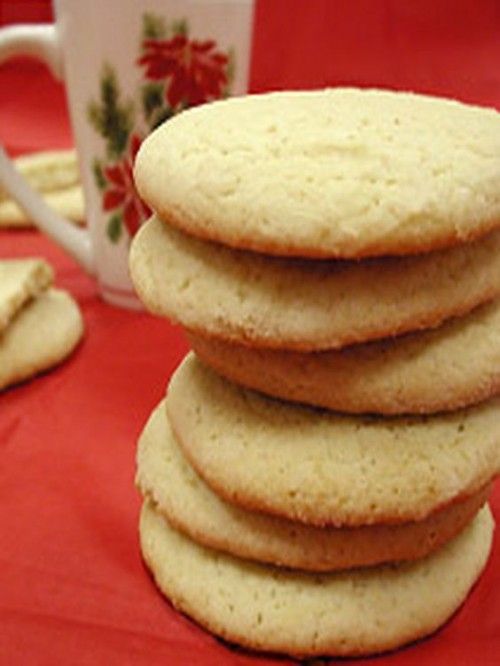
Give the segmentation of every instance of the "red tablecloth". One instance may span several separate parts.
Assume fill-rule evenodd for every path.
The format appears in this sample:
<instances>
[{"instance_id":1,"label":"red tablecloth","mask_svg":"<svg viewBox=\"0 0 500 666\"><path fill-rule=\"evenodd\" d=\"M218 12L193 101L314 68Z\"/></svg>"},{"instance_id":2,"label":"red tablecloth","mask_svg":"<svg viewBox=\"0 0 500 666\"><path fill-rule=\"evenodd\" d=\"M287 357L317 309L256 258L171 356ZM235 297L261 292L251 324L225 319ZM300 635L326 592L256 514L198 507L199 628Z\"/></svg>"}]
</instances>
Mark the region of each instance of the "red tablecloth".
<instances>
[{"instance_id":1,"label":"red tablecloth","mask_svg":"<svg viewBox=\"0 0 500 666\"><path fill-rule=\"evenodd\" d=\"M161 399L169 376L187 349L179 329L148 315L116 309L101 302L92 282L72 260L36 231L1 231L0 256L46 256L56 268L58 284L70 290L82 306L87 336L75 355L56 371L0 394L0 664L100 664L284 665L292 662L240 652L221 643L176 612L158 594L141 562L136 530L140 500L133 486L135 441L152 407ZM348 3L268 0L257 7L252 74L253 90L345 83L375 84L452 94L470 101L500 106L500 7L496 0L397 2L368 0ZM459 665L500 664L500 544L497 537L487 570L461 610L436 636L400 651L360 663L400 665L452 663ZM71 144L61 88L55 85L44 70L24 61L0 68L0 137L13 153ZM0 2L0 19L19 18L19 2ZM51 13L43 0L23 4L46 17ZM495 515L500 519L500 491L498 486L492 502Z\"/></svg>"}]
</instances>

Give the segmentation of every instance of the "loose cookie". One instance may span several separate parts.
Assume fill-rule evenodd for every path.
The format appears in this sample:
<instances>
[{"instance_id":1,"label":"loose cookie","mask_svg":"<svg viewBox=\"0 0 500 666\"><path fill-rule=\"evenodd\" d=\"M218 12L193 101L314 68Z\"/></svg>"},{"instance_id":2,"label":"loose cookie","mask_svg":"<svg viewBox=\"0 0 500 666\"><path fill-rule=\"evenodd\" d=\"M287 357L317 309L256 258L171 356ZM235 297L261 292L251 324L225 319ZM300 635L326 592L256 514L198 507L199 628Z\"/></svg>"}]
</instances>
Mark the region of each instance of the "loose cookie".
<instances>
[{"instance_id":1,"label":"loose cookie","mask_svg":"<svg viewBox=\"0 0 500 666\"><path fill-rule=\"evenodd\" d=\"M30 299L46 289L53 283L54 275L52 267L42 259L0 259L0 334L6 328L13 317Z\"/></svg>"},{"instance_id":2,"label":"loose cookie","mask_svg":"<svg viewBox=\"0 0 500 666\"><path fill-rule=\"evenodd\" d=\"M64 291L50 288L32 300L20 310L7 328L0 335L0 390L27 379L52 367L61 362L73 351L83 334L83 323L79 307L69 294Z\"/></svg>"},{"instance_id":3,"label":"loose cookie","mask_svg":"<svg viewBox=\"0 0 500 666\"><path fill-rule=\"evenodd\" d=\"M56 150L31 153L14 159L17 168L33 188L41 194L47 204L54 209L64 217L74 222L81 223L85 220L85 206L77 159L76 150ZM32 221L18 204L10 198L6 192L0 190L0 227L23 227L32 226Z\"/></svg>"},{"instance_id":4,"label":"loose cookie","mask_svg":"<svg viewBox=\"0 0 500 666\"><path fill-rule=\"evenodd\" d=\"M39 192L44 193L62 190L73 187L80 182L80 177L77 159L76 150L64 150L42 151L24 155L17 157L14 161L16 167L32 187ZM10 198L8 194L0 189L0 203Z\"/></svg>"},{"instance_id":5,"label":"loose cookie","mask_svg":"<svg viewBox=\"0 0 500 666\"><path fill-rule=\"evenodd\" d=\"M83 223L85 219L85 208L83 192L81 185L76 185L65 189L46 192L42 194L45 203L65 218L76 223ZM0 201L0 227L26 227L34 225L31 219L17 203L11 200Z\"/></svg>"}]
</instances>

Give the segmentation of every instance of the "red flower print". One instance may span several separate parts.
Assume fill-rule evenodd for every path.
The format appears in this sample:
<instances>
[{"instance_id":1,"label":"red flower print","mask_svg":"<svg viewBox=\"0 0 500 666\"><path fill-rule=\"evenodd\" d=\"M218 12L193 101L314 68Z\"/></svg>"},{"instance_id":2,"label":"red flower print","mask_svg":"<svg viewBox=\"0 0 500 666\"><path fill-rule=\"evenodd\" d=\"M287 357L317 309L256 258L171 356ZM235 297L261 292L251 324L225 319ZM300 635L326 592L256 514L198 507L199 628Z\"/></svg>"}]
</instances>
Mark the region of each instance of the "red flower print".
<instances>
[{"instance_id":1,"label":"red flower print","mask_svg":"<svg viewBox=\"0 0 500 666\"><path fill-rule=\"evenodd\" d=\"M106 186L103 193L103 209L108 212L120 207L123 211L123 221L131 237L134 236L142 222L146 220L151 214L150 209L141 199L136 189L133 177L133 166L137 152L141 144L141 139L135 133L130 137L129 152L121 161L103 168L103 174L106 181Z\"/></svg>"},{"instance_id":2,"label":"red flower print","mask_svg":"<svg viewBox=\"0 0 500 666\"><path fill-rule=\"evenodd\" d=\"M177 35L167 40L148 39L143 42L144 53L137 63L146 67L146 77L153 80L161 80L166 79L165 96L170 107L174 109L182 103L186 106L193 106L222 97L228 84L228 56L217 49L216 41L210 40L201 41L188 39L185 35Z\"/></svg>"}]
</instances>

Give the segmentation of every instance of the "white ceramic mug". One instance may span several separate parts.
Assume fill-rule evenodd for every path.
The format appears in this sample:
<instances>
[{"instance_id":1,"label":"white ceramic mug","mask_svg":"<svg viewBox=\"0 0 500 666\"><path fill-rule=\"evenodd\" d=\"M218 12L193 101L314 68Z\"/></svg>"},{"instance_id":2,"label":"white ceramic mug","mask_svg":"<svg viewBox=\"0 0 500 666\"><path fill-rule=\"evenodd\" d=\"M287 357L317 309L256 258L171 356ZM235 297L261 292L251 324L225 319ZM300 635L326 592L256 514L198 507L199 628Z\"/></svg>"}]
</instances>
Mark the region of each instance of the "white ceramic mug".
<instances>
[{"instance_id":1,"label":"white ceramic mug","mask_svg":"<svg viewBox=\"0 0 500 666\"><path fill-rule=\"evenodd\" d=\"M0 146L0 184L22 206L37 225L60 244L97 278L102 296L109 302L127 307L137 305L128 273L127 258L130 239L150 212L138 196L131 178L131 165L140 142L156 126L184 108L228 95L243 94L247 90L253 16L253 0L55 0L55 24L14 26L0 30L0 62L16 55L30 55L45 62L56 77L64 79L85 196L88 230L76 228L50 209L25 181Z\"/></svg>"}]
</instances>

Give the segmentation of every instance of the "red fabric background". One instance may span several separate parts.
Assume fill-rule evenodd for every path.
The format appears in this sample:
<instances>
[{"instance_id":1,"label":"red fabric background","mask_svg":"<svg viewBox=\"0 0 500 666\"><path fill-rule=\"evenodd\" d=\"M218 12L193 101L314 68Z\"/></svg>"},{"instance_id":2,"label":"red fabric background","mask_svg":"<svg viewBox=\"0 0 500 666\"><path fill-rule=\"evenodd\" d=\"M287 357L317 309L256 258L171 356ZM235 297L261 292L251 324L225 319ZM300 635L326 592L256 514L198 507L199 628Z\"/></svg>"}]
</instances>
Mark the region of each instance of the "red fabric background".
<instances>
[{"instance_id":1,"label":"red fabric background","mask_svg":"<svg viewBox=\"0 0 500 666\"><path fill-rule=\"evenodd\" d=\"M61 251L35 231L0 232L0 256L46 256L57 269L57 283L71 291L82 305L87 330L85 340L74 356L59 369L0 395L0 664L186 664L199 665L287 664L291 661L250 655L222 644L177 613L157 593L141 563L135 534L140 500L133 486L135 441L152 407L161 399L170 374L187 349L179 330L148 315L119 310L101 303L91 280ZM378 85L452 95L471 102L500 106L500 5L497 0L354 0L345 3L326 0L263 0L257 4L251 79L252 90L344 84ZM500 663L500 545L497 540L486 572L461 610L436 636L393 654L354 663L402 665L451 663L463 665ZM44 148L72 145L62 87L52 81L44 67L22 60L0 67L0 139L13 154ZM50 4L44 0L0 0L0 24L51 19ZM498 486L492 503L496 515L500 519L500 494Z\"/></svg>"}]
</instances>

